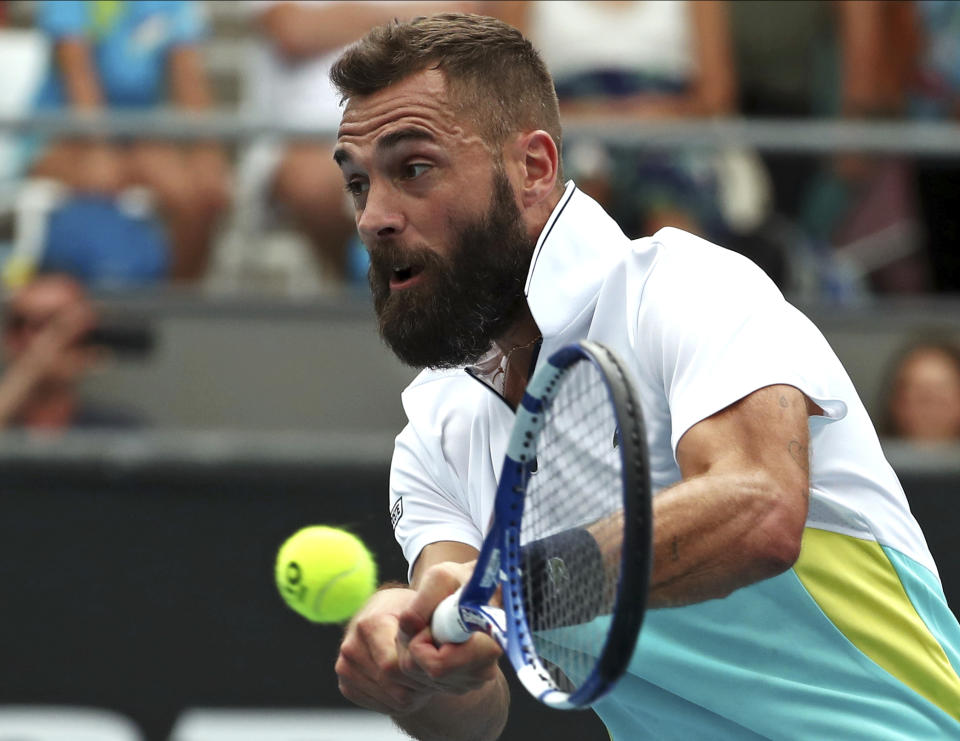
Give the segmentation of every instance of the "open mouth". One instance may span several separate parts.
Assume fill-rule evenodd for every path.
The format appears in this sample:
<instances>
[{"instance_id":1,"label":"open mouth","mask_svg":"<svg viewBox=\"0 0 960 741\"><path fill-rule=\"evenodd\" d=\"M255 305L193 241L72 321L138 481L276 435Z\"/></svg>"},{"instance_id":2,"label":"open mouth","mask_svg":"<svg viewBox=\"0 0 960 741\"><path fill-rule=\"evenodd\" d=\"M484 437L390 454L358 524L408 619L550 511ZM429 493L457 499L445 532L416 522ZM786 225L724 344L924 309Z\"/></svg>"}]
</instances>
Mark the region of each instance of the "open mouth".
<instances>
[{"instance_id":1,"label":"open mouth","mask_svg":"<svg viewBox=\"0 0 960 741\"><path fill-rule=\"evenodd\" d=\"M412 265L407 266L393 266L390 279L390 288L397 289L405 288L414 283L423 272L422 266Z\"/></svg>"}]
</instances>

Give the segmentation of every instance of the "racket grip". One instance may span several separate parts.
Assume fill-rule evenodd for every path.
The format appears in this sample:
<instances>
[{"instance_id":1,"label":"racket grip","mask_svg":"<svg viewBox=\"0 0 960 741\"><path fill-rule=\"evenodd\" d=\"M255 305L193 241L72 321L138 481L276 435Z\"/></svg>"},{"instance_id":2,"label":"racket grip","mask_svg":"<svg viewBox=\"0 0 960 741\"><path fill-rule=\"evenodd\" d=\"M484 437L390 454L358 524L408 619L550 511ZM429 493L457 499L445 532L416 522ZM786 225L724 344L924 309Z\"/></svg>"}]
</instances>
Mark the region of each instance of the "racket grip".
<instances>
[{"instance_id":1,"label":"racket grip","mask_svg":"<svg viewBox=\"0 0 960 741\"><path fill-rule=\"evenodd\" d=\"M431 630L434 641L437 645L445 643L462 643L468 640L471 634L461 619L459 607L460 589L459 589L442 600L435 610L431 619Z\"/></svg>"}]
</instances>

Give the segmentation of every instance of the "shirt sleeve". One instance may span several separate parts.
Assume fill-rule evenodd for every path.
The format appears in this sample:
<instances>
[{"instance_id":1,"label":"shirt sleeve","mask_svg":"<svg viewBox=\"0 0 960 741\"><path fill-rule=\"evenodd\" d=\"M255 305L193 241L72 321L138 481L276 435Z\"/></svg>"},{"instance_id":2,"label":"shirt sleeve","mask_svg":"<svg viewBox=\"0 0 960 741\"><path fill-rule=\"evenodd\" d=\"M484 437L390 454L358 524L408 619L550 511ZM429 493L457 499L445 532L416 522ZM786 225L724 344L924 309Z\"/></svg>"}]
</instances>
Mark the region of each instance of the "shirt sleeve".
<instances>
[{"instance_id":1,"label":"shirt sleeve","mask_svg":"<svg viewBox=\"0 0 960 741\"><path fill-rule=\"evenodd\" d=\"M206 12L202 3L183 1L174 3L171 15L172 26L171 31L171 44L190 44L200 42L207 34L207 23Z\"/></svg>"},{"instance_id":2,"label":"shirt sleeve","mask_svg":"<svg viewBox=\"0 0 960 741\"><path fill-rule=\"evenodd\" d=\"M59 39L69 37L83 36L87 33L89 11L88 4L85 0L65 0L59 1L45 0L37 3L34 20L36 27L54 39Z\"/></svg>"},{"instance_id":3,"label":"shirt sleeve","mask_svg":"<svg viewBox=\"0 0 960 741\"><path fill-rule=\"evenodd\" d=\"M422 549L432 543L442 541L461 542L480 549L484 536L451 489L457 485L432 464L441 458L439 452L430 450L428 443L421 438L412 424L408 424L397 438L392 462L390 478L390 513L395 535L408 563L408 580L412 575L413 566Z\"/></svg>"},{"instance_id":4,"label":"shirt sleeve","mask_svg":"<svg viewBox=\"0 0 960 741\"><path fill-rule=\"evenodd\" d=\"M670 409L671 421L671 442L674 452L683 434L694 425L762 387L778 384L793 385L821 406L828 420L843 418L847 406L827 380L844 374L824 337L809 320L787 302L763 271L743 256L675 230L663 230L683 237L674 239L654 269L646 285L637 330L644 344L642 353L660 365L653 371L661 378Z\"/></svg>"}]
</instances>

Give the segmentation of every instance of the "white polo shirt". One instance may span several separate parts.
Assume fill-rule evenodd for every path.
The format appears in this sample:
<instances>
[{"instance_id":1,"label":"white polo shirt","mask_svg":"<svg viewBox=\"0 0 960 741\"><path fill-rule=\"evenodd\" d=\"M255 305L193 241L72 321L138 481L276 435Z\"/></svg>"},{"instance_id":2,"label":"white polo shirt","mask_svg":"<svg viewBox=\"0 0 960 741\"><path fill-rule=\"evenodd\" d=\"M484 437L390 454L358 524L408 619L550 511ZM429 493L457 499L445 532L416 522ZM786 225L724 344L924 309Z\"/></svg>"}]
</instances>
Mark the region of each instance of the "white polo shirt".
<instances>
[{"instance_id":1,"label":"white polo shirt","mask_svg":"<svg viewBox=\"0 0 960 741\"><path fill-rule=\"evenodd\" d=\"M746 258L671 227L631 242L599 206L570 183L539 238L526 285L528 303L544 338L538 363L569 342L585 338L609 344L628 365L638 389L647 428L653 484L656 491L681 479L675 453L679 439L693 425L758 389L775 384L792 384L821 406L825 416L810 418L810 505L799 559L790 570L717 599L677 608L648 611L629 668L612 693L593 705L615 741L712 739L850 739L960 738L960 626L947 606L931 555L852 383L821 333L783 297L766 275ZM397 438L390 483L391 514L397 538L410 565L427 544L451 539L480 548L491 515L501 463L514 413L485 381L460 370L422 372L402 395L409 423ZM562 629L549 639L563 645L567 629L576 632L576 645L603 645L605 617L588 624Z\"/></svg>"},{"instance_id":2,"label":"white polo shirt","mask_svg":"<svg viewBox=\"0 0 960 741\"><path fill-rule=\"evenodd\" d=\"M896 548L935 572L935 567L894 473L885 459L872 424L850 380L820 331L785 299L768 277L745 257L669 227L648 238L630 241L602 208L570 182L540 236L531 263L525 294L543 337L539 363L566 343L585 338L609 344L629 366L642 401L655 491L682 478L674 456L679 439L693 425L756 390L772 384L793 384L821 406L827 416L811 418L811 506L807 525L865 537ZM491 515L497 479L514 414L506 402L488 386L462 370L423 371L402 394L409 423L397 438L391 474L390 502L396 536L412 566L424 545L450 539L479 548Z\"/></svg>"}]
</instances>

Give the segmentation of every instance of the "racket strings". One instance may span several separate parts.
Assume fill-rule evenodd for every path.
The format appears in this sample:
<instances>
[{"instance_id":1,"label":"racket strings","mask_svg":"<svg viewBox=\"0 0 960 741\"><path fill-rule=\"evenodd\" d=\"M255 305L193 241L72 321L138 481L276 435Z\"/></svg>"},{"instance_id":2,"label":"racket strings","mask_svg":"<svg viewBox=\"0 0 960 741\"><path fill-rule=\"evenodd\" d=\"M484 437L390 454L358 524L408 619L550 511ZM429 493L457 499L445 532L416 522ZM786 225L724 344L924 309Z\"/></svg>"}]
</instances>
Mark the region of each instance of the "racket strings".
<instances>
[{"instance_id":1,"label":"racket strings","mask_svg":"<svg viewBox=\"0 0 960 741\"><path fill-rule=\"evenodd\" d=\"M591 363L581 362L569 368L559 384L556 395L544 412L544 426L537 443L537 471L529 480L525 497L520 542L522 555L525 607L537 651L549 662L544 664L556 687L569 692L589 675L602 648L604 630L591 630L590 623L613 611L619 579L623 525L622 463L616 419L605 381Z\"/></svg>"}]
</instances>

